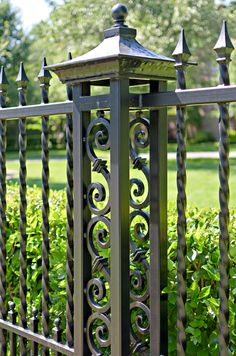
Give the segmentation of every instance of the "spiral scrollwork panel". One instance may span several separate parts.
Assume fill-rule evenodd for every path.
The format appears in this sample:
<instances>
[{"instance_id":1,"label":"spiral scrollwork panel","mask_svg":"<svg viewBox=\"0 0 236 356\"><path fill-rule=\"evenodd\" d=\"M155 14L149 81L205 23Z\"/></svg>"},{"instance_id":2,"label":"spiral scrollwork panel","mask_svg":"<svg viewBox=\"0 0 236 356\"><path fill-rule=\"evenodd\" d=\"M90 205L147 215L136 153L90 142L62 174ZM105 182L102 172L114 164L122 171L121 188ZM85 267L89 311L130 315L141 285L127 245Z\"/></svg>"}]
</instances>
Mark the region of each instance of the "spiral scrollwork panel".
<instances>
[{"instance_id":1,"label":"spiral scrollwork panel","mask_svg":"<svg viewBox=\"0 0 236 356\"><path fill-rule=\"evenodd\" d=\"M131 349L132 353L140 353L149 349L150 316L149 297L149 275L150 271L149 250L149 168L148 164L149 158L149 131L150 125L148 119L144 117L142 112L138 111L133 119L130 123L130 157L132 165L130 184L130 296L131 302L130 306L131 320L130 332L131 340Z\"/></svg>"},{"instance_id":2,"label":"spiral scrollwork panel","mask_svg":"<svg viewBox=\"0 0 236 356\"><path fill-rule=\"evenodd\" d=\"M109 169L110 147L110 123L103 112L97 112L97 117L91 121L88 127L86 137L86 151L91 163L91 168L93 172L93 179L87 190L87 204L91 214L91 219L88 224L86 237L88 250L92 259L92 276L86 286L86 297L91 310L91 314L87 321L87 340L91 353L95 355L110 355L110 343L110 224L110 173ZM130 182L130 303L131 323L130 328L131 348L132 352L141 352L149 348L150 311L149 306L149 208L149 168L148 164L149 140L149 120L139 111L130 123L130 159L133 167Z\"/></svg>"},{"instance_id":3,"label":"spiral scrollwork panel","mask_svg":"<svg viewBox=\"0 0 236 356\"><path fill-rule=\"evenodd\" d=\"M86 295L88 303L91 309L91 314L87 321L87 340L90 351L94 355L109 355L111 350L110 345L111 344L110 337L110 263L110 196L109 192L110 188L110 174L109 167L110 145L110 123L103 111L98 111L96 118L91 121L87 129L86 138L86 151L91 163L91 167L93 174L93 179L87 190L87 204L91 214L91 218L88 224L86 237L87 241L87 247L92 259L92 278L88 281L86 289Z\"/></svg>"},{"instance_id":4,"label":"spiral scrollwork panel","mask_svg":"<svg viewBox=\"0 0 236 356\"><path fill-rule=\"evenodd\" d=\"M149 128L150 124L148 119L142 117L142 112L138 111L135 118L130 122L130 157L133 167L133 171L139 173L135 177L131 177L130 182L130 204L133 209L143 209L148 207L149 203L149 193L148 188L149 174L149 170L147 157L146 153L149 145ZM140 156L140 152L144 152L144 154Z\"/></svg>"}]
</instances>

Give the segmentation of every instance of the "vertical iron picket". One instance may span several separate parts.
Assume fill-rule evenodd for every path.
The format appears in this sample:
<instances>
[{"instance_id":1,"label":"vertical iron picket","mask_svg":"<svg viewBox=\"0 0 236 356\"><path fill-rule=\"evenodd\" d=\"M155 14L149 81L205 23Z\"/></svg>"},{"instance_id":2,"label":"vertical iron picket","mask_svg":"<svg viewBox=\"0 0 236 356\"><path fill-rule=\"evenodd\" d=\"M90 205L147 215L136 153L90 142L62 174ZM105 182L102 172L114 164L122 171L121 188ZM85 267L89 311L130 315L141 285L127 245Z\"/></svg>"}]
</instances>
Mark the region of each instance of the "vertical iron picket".
<instances>
[{"instance_id":1,"label":"vertical iron picket","mask_svg":"<svg viewBox=\"0 0 236 356\"><path fill-rule=\"evenodd\" d=\"M73 119L71 114L68 114L66 118L66 140L67 176L67 188L66 186L67 202L66 210L67 214L67 224L66 228L67 236L67 263L66 267L67 275L67 284L66 319L66 331L67 343L69 347L73 347L74 343L74 303L73 299L74 291L74 272L73 267L74 249L73 240L74 222L73 209L74 205L73 190ZM66 86L67 92L67 98L69 101L73 100L72 88L70 84ZM71 60L72 58L71 53L69 53L68 59Z\"/></svg>"},{"instance_id":2,"label":"vertical iron picket","mask_svg":"<svg viewBox=\"0 0 236 356\"><path fill-rule=\"evenodd\" d=\"M62 338L62 330L60 325L61 323L61 319L59 318L58 317L55 321L55 327L53 329L53 336L55 341L60 342L61 342ZM59 352L55 351L54 354L54 356L61 356L63 355Z\"/></svg>"},{"instance_id":3,"label":"vertical iron picket","mask_svg":"<svg viewBox=\"0 0 236 356\"><path fill-rule=\"evenodd\" d=\"M0 234L0 318L5 320L7 315L6 298L6 120L0 120L0 227L1 225ZM6 106L5 98L6 96L6 91L8 84L9 84L5 74L4 67L1 67L0 78L0 107L3 108ZM7 335L5 330L0 329L0 353L2 356L6 355L7 349L6 339Z\"/></svg>"},{"instance_id":4,"label":"vertical iron picket","mask_svg":"<svg viewBox=\"0 0 236 356\"><path fill-rule=\"evenodd\" d=\"M26 135L26 118L19 118L19 153L20 169L19 173L20 185L20 324L23 328L27 328L27 304L26 300L27 290L27 257L26 252L27 240L26 227L27 223L26 212L27 208L26 191L26 144L27 140ZM19 98L19 106L26 106L26 92L28 80L24 68L23 64L21 61L19 72L16 80L18 88ZM20 352L21 356L27 356L27 339L20 337Z\"/></svg>"},{"instance_id":5,"label":"vertical iron picket","mask_svg":"<svg viewBox=\"0 0 236 356\"><path fill-rule=\"evenodd\" d=\"M49 327L49 305L50 301L49 294L49 253L50 249L49 242L49 116L42 116L42 131L41 135L42 155L42 199L43 203L42 208L42 272L42 319L43 335L48 338L50 334ZM48 94L51 76L49 71L44 68L47 65L46 60L44 57L41 70L38 76L40 82L42 102L44 104L49 103ZM43 356L49 356L49 350L45 347L43 347Z\"/></svg>"},{"instance_id":6,"label":"vertical iron picket","mask_svg":"<svg viewBox=\"0 0 236 356\"><path fill-rule=\"evenodd\" d=\"M38 322L39 324L38 315L38 310L35 308L33 308L32 315L33 315L31 319L30 318L31 325L31 329L33 333L37 333L38 331ZM38 356L38 344L35 342L31 341L31 347L30 356Z\"/></svg>"},{"instance_id":7,"label":"vertical iron picket","mask_svg":"<svg viewBox=\"0 0 236 356\"><path fill-rule=\"evenodd\" d=\"M16 356L17 354L16 349L17 351L17 337L15 333L11 332L10 331L9 340L10 356ZM15 303L13 302L9 302L9 309L8 316L10 321L14 326L16 323L17 313L15 310Z\"/></svg>"},{"instance_id":8,"label":"vertical iron picket","mask_svg":"<svg viewBox=\"0 0 236 356\"><path fill-rule=\"evenodd\" d=\"M219 268L220 274L220 279L219 296L220 300L219 321L219 352L220 356L226 356L229 352L229 328L228 324L229 318L229 307L228 303L229 295L229 269L230 265L229 258L229 208L228 204L229 200L229 139L228 135L229 123L229 117L228 104L221 104L219 107L220 114L219 125L219 180L220 184L219 195L220 210L219 217L220 234L219 238L220 260ZM228 67L230 60L230 55L234 48L228 33L226 21L224 21L222 27L220 35L214 49L217 54L217 62L219 63L220 75L220 84L225 86L230 85Z\"/></svg>"},{"instance_id":9,"label":"vertical iron picket","mask_svg":"<svg viewBox=\"0 0 236 356\"><path fill-rule=\"evenodd\" d=\"M186 254L186 197L186 169L185 165L186 155L186 146L185 137L186 133L185 128L185 108L177 106L177 132L176 134L177 140L177 212L178 216L177 221L177 233L178 237L177 258L177 279L178 283L177 302L177 354L181 356L185 355L186 347L186 333L185 329L186 325L186 310L185 306L186 300L186 264L185 260ZM186 89L185 75L184 72L187 62L187 61L191 54L188 48L185 38L184 30L182 28L180 35L179 41L172 55L175 58L176 64L175 63L177 79L177 89Z\"/></svg>"}]
</instances>

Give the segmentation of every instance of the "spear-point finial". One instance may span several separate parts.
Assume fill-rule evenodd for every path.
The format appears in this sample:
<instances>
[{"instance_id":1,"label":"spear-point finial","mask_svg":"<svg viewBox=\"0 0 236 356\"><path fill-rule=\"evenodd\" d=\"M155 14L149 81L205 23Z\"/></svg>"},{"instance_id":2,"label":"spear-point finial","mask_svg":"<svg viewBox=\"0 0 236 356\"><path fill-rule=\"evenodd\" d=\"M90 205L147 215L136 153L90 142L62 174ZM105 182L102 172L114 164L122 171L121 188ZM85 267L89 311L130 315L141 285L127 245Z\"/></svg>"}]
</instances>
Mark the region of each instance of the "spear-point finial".
<instances>
[{"instance_id":1,"label":"spear-point finial","mask_svg":"<svg viewBox=\"0 0 236 356\"><path fill-rule=\"evenodd\" d=\"M215 46L214 49L217 54L217 61L224 61L228 62L232 59L230 59L231 54L234 49L234 47L229 36L227 25L227 23L224 19L222 26L220 34Z\"/></svg>"},{"instance_id":2,"label":"spear-point finial","mask_svg":"<svg viewBox=\"0 0 236 356\"><path fill-rule=\"evenodd\" d=\"M11 301L8 302L9 309L8 314L10 321L12 324L16 324L17 313L15 309L15 303Z\"/></svg>"},{"instance_id":3,"label":"spear-point finial","mask_svg":"<svg viewBox=\"0 0 236 356\"><path fill-rule=\"evenodd\" d=\"M1 67L0 76L0 88L3 86L9 85L9 83L7 77L5 73L5 70L3 66Z\"/></svg>"},{"instance_id":4,"label":"spear-point finial","mask_svg":"<svg viewBox=\"0 0 236 356\"><path fill-rule=\"evenodd\" d=\"M20 67L16 81L18 89L19 95L19 103L21 106L25 106L26 104L26 99L25 94L29 80L25 72L24 66L22 61L20 64Z\"/></svg>"},{"instance_id":5,"label":"spear-point finial","mask_svg":"<svg viewBox=\"0 0 236 356\"><path fill-rule=\"evenodd\" d=\"M20 64L20 66L17 78L16 77L16 82L19 88L20 87L27 87L27 85L29 81L29 80L25 72L24 66L22 61Z\"/></svg>"},{"instance_id":6,"label":"spear-point finial","mask_svg":"<svg viewBox=\"0 0 236 356\"><path fill-rule=\"evenodd\" d=\"M52 77L49 71L50 70L45 69L45 66L47 66L47 62L45 57L44 57L42 62L42 66L40 71L38 77L40 84L41 90L42 102L46 104L49 100L48 97L48 92L50 84L50 81Z\"/></svg>"},{"instance_id":7,"label":"spear-point finial","mask_svg":"<svg viewBox=\"0 0 236 356\"><path fill-rule=\"evenodd\" d=\"M15 303L11 301L9 302L8 303L10 311L14 311L15 309Z\"/></svg>"},{"instance_id":8,"label":"spear-point finial","mask_svg":"<svg viewBox=\"0 0 236 356\"><path fill-rule=\"evenodd\" d=\"M112 16L114 20L114 27L127 27L127 25L125 25L125 20L128 14L128 10L126 6L120 3L114 5L112 9Z\"/></svg>"},{"instance_id":9,"label":"spear-point finial","mask_svg":"<svg viewBox=\"0 0 236 356\"><path fill-rule=\"evenodd\" d=\"M73 96L72 87L70 84L67 84L66 87L67 94L67 98L70 102L71 101L73 100ZM72 60L72 55L70 51L68 54L68 60Z\"/></svg>"},{"instance_id":10,"label":"spear-point finial","mask_svg":"<svg viewBox=\"0 0 236 356\"><path fill-rule=\"evenodd\" d=\"M55 321L55 325L57 329L60 329L61 321L61 319L60 318L56 318Z\"/></svg>"},{"instance_id":11,"label":"spear-point finial","mask_svg":"<svg viewBox=\"0 0 236 356\"><path fill-rule=\"evenodd\" d=\"M32 315L34 319L36 319L38 314L38 309L34 307L32 311Z\"/></svg>"},{"instance_id":12,"label":"spear-point finial","mask_svg":"<svg viewBox=\"0 0 236 356\"><path fill-rule=\"evenodd\" d=\"M4 67L2 65L0 72L0 107L4 108L6 106L6 102L5 101L7 92L7 88L9 84L8 80L5 73Z\"/></svg>"},{"instance_id":13,"label":"spear-point finial","mask_svg":"<svg viewBox=\"0 0 236 356\"><path fill-rule=\"evenodd\" d=\"M61 324L61 320L60 318L56 318L54 322L55 324L55 326L52 331L53 331L54 339L55 341L60 342L61 340L62 333Z\"/></svg>"},{"instance_id":14,"label":"spear-point finial","mask_svg":"<svg viewBox=\"0 0 236 356\"><path fill-rule=\"evenodd\" d=\"M191 55L191 53L188 47L185 36L185 33L184 29L181 29L179 40L175 49L172 54L175 60L177 65L187 64L187 62L189 58Z\"/></svg>"},{"instance_id":15,"label":"spear-point finial","mask_svg":"<svg viewBox=\"0 0 236 356\"><path fill-rule=\"evenodd\" d=\"M50 80L52 77L49 71L50 70L45 69L45 68L47 65L46 57L44 57L42 62L42 66L40 71L38 75L38 78L41 84L49 84Z\"/></svg>"}]
</instances>

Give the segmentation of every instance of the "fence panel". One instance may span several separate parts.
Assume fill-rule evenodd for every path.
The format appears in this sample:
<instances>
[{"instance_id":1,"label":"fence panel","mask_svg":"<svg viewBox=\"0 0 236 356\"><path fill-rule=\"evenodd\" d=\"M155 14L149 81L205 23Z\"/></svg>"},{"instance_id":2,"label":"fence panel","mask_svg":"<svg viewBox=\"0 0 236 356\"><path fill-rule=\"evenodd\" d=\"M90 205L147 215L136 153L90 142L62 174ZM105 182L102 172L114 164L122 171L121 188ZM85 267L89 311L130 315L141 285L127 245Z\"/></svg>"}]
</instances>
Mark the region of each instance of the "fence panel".
<instances>
[{"instance_id":1,"label":"fence panel","mask_svg":"<svg viewBox=\"0 0 236 356\"><path fill-rule=\"evenodd\" d=\"M220 207L219 222L220 276L219 299L219 355L228 355L230 345L229 314L229 185L229 149L228 134L229 118L228 103L236 101L236 86L230 86L228 67L233 46L230 40L225 21L215 48L220 72L220 87L186 89L185 73L190 55L183 29L173 55L175 60L149 52L135 40L136 31L124 25L128 10L119 3L113 9L114 27L105 31L105 39L96 50L74 60L69 56L67 62L48 67L45 58L39 74L41 93L41 104L27 106L26 99L28 78L21 62L17 82L20 107L6 108L6 93L8 82L3 67L0 74L0 345L0 355L52 355L122 355L133 354L168 355L168 319L167 294L162 291L167 285L168 274L167 267L167 107L176 106L177 136L177 282L177 334L176 351L178 355L185 355L187 347L186 278L186 233L188 228L186 218L186 171L185 114L187 106L218 103L220 115L219 128L219 176L220 186L219 197ZM50 191L49 168L50 160L49 137L50 119L59 114L65 116L66 134L66 200L65 255L61 262L65 264L66 286L63 294L65 310L56 310L56 321L51 310L52 281L50 277L53 266L53 241L50 228ZM30 298L31 286L29 269L34 267L29 255L29 217L27 213L27 191L27 131L28 119L40 117L41 129L42 194L41 198L42 236L37 258L42 270L39 294L40 304ZM16 272L19 295L13 295L7 276L7 261L12 257L6 250L9 236L7 230L6 149L7 121L15 118L18 122L19 160L19 229L19 238L15 243L13 253L19 253L20 266ZM66 84L67 102L49 103L49 88L51 76L49 69L57 73L62 81ZM167 81L174 78L174 69L177 77L177 90L167 92ZM101 86L101 92L97 95L91 95L93 86ZM110 46L113 40L120 43L118 48ZM107 94L101 94L104 86L111 91ZM133 85L137 88L136 93L132 92ZM149 93L143 89L149 85Z\"/></svg>"}]
</instances>

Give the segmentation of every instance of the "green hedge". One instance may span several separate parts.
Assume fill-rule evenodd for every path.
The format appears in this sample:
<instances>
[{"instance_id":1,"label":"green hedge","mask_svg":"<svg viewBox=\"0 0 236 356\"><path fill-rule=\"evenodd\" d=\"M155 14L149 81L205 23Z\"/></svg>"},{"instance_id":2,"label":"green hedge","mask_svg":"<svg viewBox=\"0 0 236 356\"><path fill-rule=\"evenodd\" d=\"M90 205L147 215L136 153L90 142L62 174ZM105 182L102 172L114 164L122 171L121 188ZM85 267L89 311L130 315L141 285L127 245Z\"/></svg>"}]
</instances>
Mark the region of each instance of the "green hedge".
<instances>
[{"instance_id":1,"label":"green hedge","mask_svg":"<svg viewBox=\"0 0 236 356\"><path fill-rule=\"evenodd\" d=\"M201 209L193 208L188 210L187 215L187 257L186 261L187 273L187 309L188 319L187 334L188 340L187 355L207 356L208 355L219 355L217 342L219 301L218 297L219 279L218 264L219 266L219 256L218 241L219 237L218 218L218 211L215 209ZM169 284L165 291L169 293L169 318L170 340L170 348L171 354L175 355L176 330L175 332L176 316L176 249L177 245L176 236L176 215L174 209L170 209L168 222L169 226L168 231L169 241L168 256ZM236 355L236 318L235 320L236 311L236 210L231 210L230 243L231 268L230 275L230 286L231 290L229 307L230 306L231 347L232 355Z\"/></svg>"},{"instance_id":2,"label":"green hedge","mask_svg":"<svg viewBox=\"0 0 236 356\"><path fill-rule=\"evenodd\" d=\"M187 286L188 292L187 303L188 323L187 330L188 344L187 355L203 356L208 355L218 355L217 336L218 327L217 320L219 306L218 293L219 279L218 266L219 262L218 239L219 234L217 210L212 209L202 210L196 208L188 209L187 218L188 231L187 236ZM66 282L65 278L66 274L65 268L66 264L66 245L65 241L66 229L65 191L50 191L50 198L50 275L51 319L61 316L64 325L66 296L65 289ZM27 227L28 241L27 248L28 276L27 280L29 291L28 296L29 316L34 305L40 309L41 291L41 227L42 223L41 212L41 189L36 188L28 188L28 207L27 211L28 221ZM7 298L15 301L19 307L19 198L17 186L8 186L7 215L7 281L8 293ZM169 243L168 254L169 284L165 291L169 296L169 346L171 356L176 354L176 256L176 212L173 206L169 208L168 229ZM236 355L236 331L235 324L236 302L236 210L231 210L231 240L230 249L231 261L230 284L231 289L230 306L231 346L232 355Z\"/></svg>"}]
</instances>

